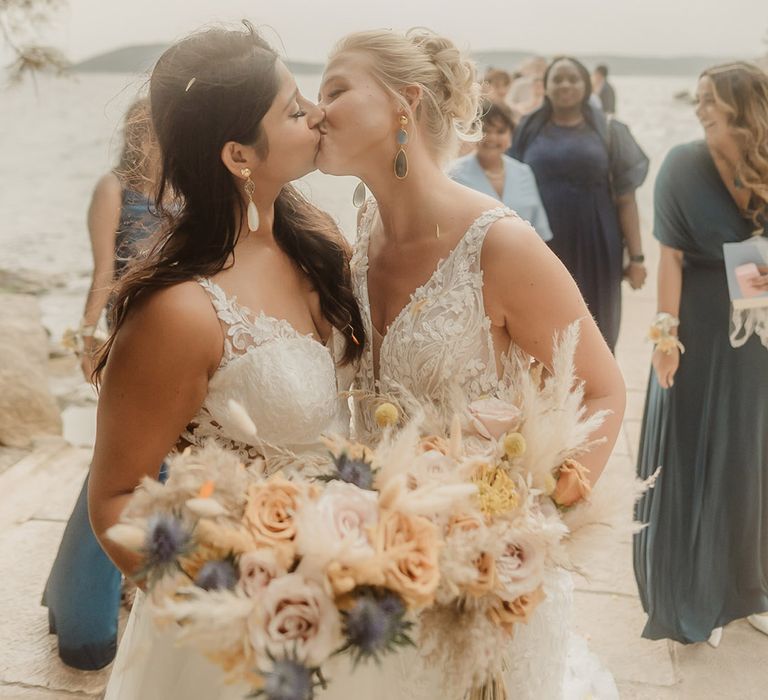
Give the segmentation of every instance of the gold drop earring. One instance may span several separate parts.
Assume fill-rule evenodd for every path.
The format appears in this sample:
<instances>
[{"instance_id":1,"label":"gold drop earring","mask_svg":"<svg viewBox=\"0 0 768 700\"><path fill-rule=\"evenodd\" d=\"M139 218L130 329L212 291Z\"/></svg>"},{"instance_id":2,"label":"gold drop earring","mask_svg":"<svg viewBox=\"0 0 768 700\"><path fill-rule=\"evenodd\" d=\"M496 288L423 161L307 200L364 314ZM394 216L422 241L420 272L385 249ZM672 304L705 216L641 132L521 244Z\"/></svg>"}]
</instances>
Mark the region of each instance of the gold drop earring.
<instances>
[{"instance_id":1,"label":"gold drop earring","mask_svg":"<svg viewBox=\"0 0 768 700\"><path fill-rule=\"evenodd\" d=\"M394 173L396 178L402 180L407 177L409 169L408 159L405 149L409 139L409 135L405 128L409 122L408 117L401 114L400 121L400 127L397 133L397 141L399 148L394 160Z\"/></svg>"}]
</instances>

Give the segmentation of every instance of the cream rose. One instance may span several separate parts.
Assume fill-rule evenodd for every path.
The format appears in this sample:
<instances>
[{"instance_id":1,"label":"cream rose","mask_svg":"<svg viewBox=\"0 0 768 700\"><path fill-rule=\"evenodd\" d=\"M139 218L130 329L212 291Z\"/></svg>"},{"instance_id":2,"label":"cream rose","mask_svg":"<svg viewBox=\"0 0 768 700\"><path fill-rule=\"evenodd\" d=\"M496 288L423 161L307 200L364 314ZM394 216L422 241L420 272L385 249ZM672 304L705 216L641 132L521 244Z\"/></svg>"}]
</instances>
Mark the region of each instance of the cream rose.
<instances>
[{"instance_id":1,"label":"cream rose","mask_svg":"<svg viewBox=\"0 0 768 700\"><path fill-rule=\"evenodd\" d=\"M335 481L328 484L317 499L304 505L297 515L297 524L299 532L297 543L298 551L302 554L311 557L316 564L322 568L332 559L340 557L344 560L355 560L360 558L373 556L373 550L368 533L375 527L378 516L377 493L361 489L353 484Z\"/></svg>"},{"instance_id":2,"label":"cream rose","mask_svg":"<svg viewBox=\"0 0 768 700\"><path fill-rule=\"evenodd\" d=\"M334 602L316 582L295 573L273 579L261 594L260 603L249 619L249 634L253 647L265 655L270 654L276 659L295 653L300 661L312 667L320 665L343 644L340 617Z\"/></svg>"},{"instance_id":3,"label":"cream rose","mask_svg":"<svg viewBox=\"0 0 768 700\"><path fill-rule=\"evenodd\" d=\"M521 416L520 410L515 406L496 398L490 398L473 401L468 408L470 424L478 435L488 440L499 440L505 433L517 430L520 424Z\"/></svg>"},{"instance_id":4,"label":"cream rose","mask_svg":"<svg viewBox=\"0 0 768 700\"><path fill-rule=\"evenodd\" d=\"M568 507L588 498L591 493L591 485L588 479L589 470L575 460L567 459L560 467L557 474L555 488L552 497L559 506Z\"/></svg>"}]
</instances>

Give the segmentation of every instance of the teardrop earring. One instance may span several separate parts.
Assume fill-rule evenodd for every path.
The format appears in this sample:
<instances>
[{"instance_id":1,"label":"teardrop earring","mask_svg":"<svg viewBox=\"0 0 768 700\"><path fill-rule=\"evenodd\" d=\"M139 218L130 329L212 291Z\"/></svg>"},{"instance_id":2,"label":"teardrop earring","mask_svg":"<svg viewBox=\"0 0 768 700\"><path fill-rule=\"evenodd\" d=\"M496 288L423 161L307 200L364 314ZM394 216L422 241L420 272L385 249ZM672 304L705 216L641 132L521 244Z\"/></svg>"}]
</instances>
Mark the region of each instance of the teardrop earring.
<instances>
[{"instance_id":1,"label":"teardrop earring","mask_svg":"<svg viewBox=\"0 0 768 700\"><path fill-rule=\"evenodd\" d=\"M249 201L247 208L247 218L249 230L255 233L258 229L260 224L260 219L258 210L253 200L253 195L255 191L255 185L250 176L252 171L248 168L241 169L241 174L246 180L244 184L244 189L248 197Z\"/></svg>"},{"instance_id":2,"label":"teardrop earring","mask_svg":"<svg viewBox=\"0 0 768 700\"><path fill-rule=\"evenodd\" d=\"M364 182L361 180L356 187L354 191L352 200L355 207L359 209L365 204L367 191Z\"/></svg>"},{"instance_id":3,"label":"teardrop earring","mask_svg":"<svg viewBox=\"0 0 768 700\"><path fill-rule=\"evenodd\" d=\"M394 160L394 173L396 178L402 180L407 177L409 169L408 158L404 147L407 145L409 138L408 133L405 129L409 122L407 116L401 114L400 121L400 127L397 133L397 141L399 148Z\"/></svg>"}]
</instances>

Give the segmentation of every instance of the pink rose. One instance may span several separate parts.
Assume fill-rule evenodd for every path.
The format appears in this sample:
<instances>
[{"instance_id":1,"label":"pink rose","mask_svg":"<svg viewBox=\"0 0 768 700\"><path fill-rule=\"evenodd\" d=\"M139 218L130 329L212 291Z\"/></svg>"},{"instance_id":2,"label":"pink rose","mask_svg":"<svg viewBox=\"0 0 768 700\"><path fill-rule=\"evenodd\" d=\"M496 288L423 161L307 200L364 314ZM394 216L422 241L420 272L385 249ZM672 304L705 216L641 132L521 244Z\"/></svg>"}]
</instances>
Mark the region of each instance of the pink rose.
<instances>
[{"instance_id":1,"label":"pink rose","mask_svg":"<svg viewBox=\"0 0 768 700\"><path fill-rule=\"evenodd\" d=\"M240 578L238 585L243 592L250 597L258 597L273 580L287 573L278 563L274 550L266 548L245 552L239 559Z\"/></svg>"},{"instance_id":2,"label":"pink rose","mask_svg":"<svg viewBox=\"0 0 768 700\"><path fill-rule=\"evenodd\" d=\"M545 551L544 546L540 544L533 538L524 534L512 532L507 539L504 551L496 560L496 576L498 583L497 594L504 600L511 601L534 590L541 585L544 573L545 557Z\"/></svg>"},{"instance_id":3,"label":"pink rose","mask_svg":"<svg viewBox=\"0 0 768 700\"><path fill-rule=\"evenodd\" d=\"M252 645L260 654L281 658L294 653L300 661L311 666L319 666L341 646L343 638L339 613L332 599L325 593L320 584L297 573L293 573L272 580L261 595L260 602L249 619L249 633Z\"/></svg>"},{"instance_id":4,"label":"pink rose","mask_svg":"<svg viewBox=\"0 0 768 700\"><path fill-rule=\"evenodd\" d=\"M472 402L468 408L470 422L471 426L479 436L489 440L499 440L505 433L517 430L520 424L521 416L520 410L515 406L495 398L489 398Z\"/></svg>"}]
</instances>

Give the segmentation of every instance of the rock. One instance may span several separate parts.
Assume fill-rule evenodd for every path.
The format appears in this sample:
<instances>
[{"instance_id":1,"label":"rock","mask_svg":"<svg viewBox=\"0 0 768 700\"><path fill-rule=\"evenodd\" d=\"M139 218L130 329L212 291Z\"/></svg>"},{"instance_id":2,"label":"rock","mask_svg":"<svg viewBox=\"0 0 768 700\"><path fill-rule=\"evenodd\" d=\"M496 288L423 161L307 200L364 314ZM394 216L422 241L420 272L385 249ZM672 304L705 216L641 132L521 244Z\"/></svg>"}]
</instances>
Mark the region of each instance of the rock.
<instances>
[{"instance_id":1,"label":"rock","mask_svg":"<svg viewBox=\"0 0 768 700\"><path fill-rule=\"evenodd\" d=\"M0 298L0 444L15 447L26 447L40 434L62 434L62 423L57 404L49 389L47 376L48 346L47 334L40 321L40 313L35 298L30 296L2 294Z\"/></svg>"},{"instance_id":2,"label":"rock","mask_svg":"<svg viewBox=\"0 0 768 700\"><path fill-rule=\"evenodd\" d=\"M54 288L59 288L66 285L66 277L62 275L52 275L34 271L21 269L17 270L10 270L0 269L0 292L16 294L32 294L37 295L42 294Z\"/></svg>"}]
</instances>

